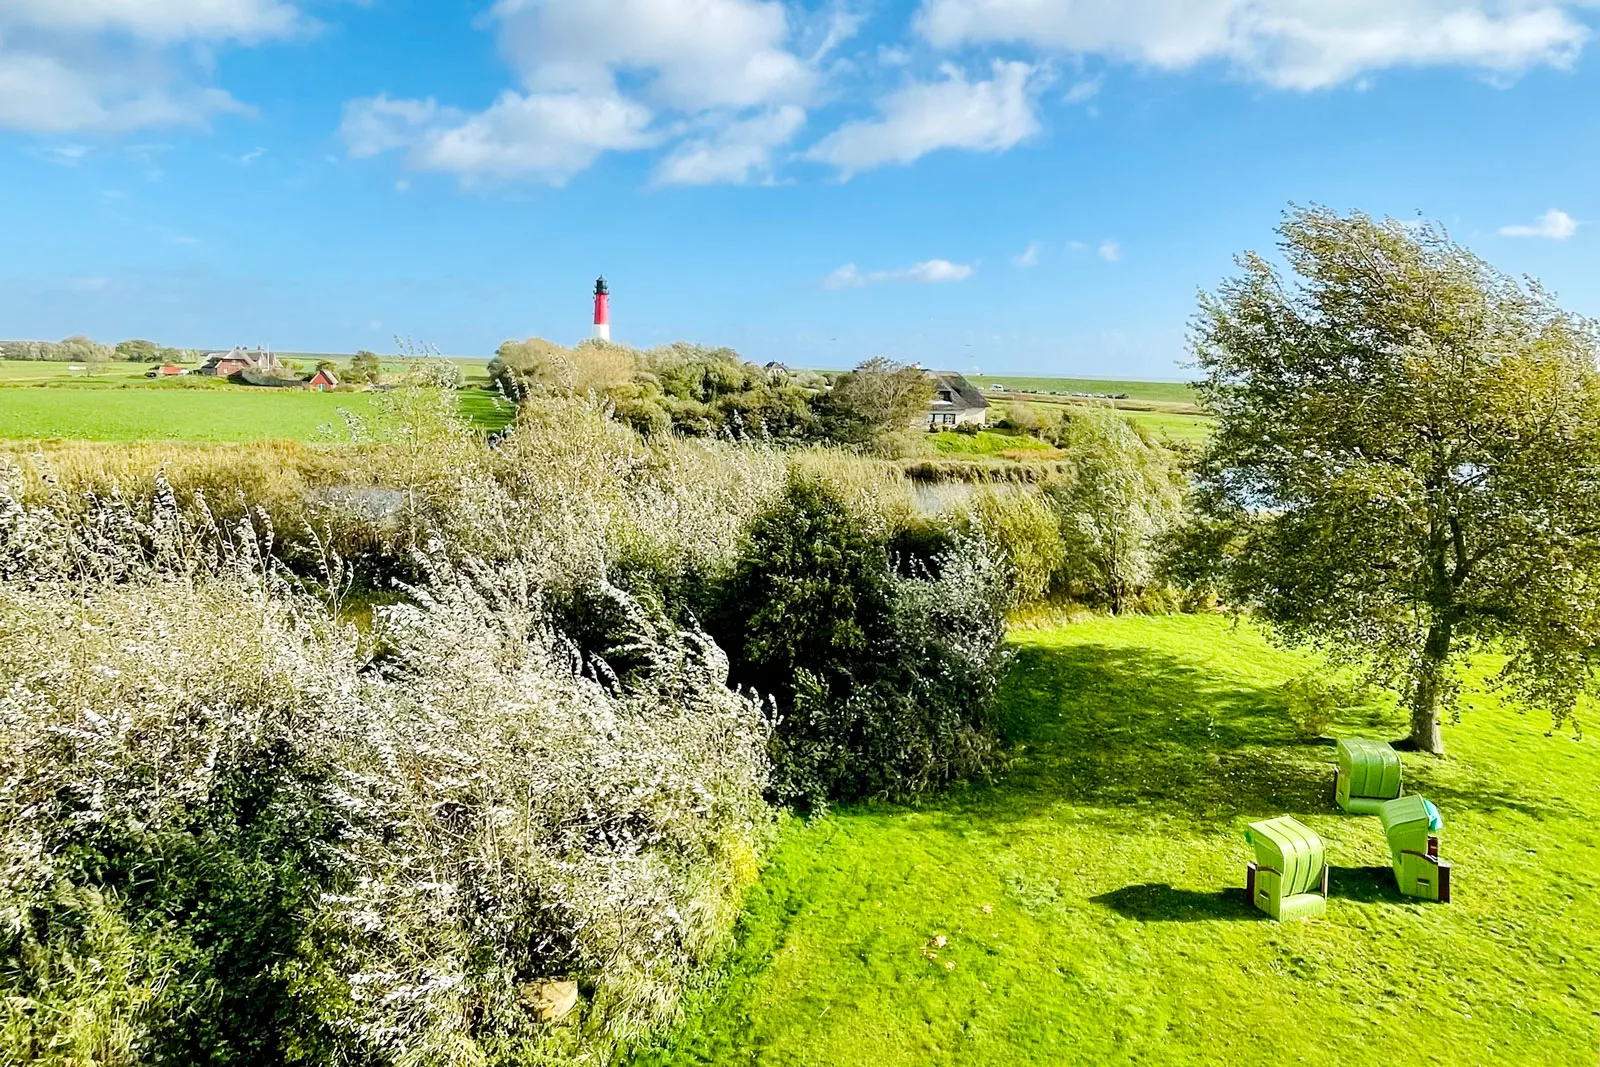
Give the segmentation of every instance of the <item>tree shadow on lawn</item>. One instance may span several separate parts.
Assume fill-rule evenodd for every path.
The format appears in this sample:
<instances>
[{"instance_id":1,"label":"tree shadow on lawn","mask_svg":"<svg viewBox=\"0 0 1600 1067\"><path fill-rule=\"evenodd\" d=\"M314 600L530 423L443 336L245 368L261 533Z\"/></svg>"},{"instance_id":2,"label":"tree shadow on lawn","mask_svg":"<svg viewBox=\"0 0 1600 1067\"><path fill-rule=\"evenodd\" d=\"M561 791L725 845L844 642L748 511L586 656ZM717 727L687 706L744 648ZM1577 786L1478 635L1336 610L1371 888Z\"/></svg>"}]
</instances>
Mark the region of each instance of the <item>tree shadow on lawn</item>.
<instances>
[{"instance_id":1,"label":"tree shadow on lawn","mask_svg":"<svg viewBox=\"0 0 1600 1067\"><path fill-rule=\"evenodd\" d=\"M993 783L957 790L935 804L947 811L999 821L1036 817L1063 802L1090 807L1146 810L1153 814L1191 818L1209 825L1231 817L1334 813L1335 750L1327 738L1305 739L1292 721L1286 700L1276 685L1255 685L1156 650L1084 644L1021 648L999 696L1001 727L1008 742L1017 747L1017 761ZM1486 783L1464 766L1442 771L1424 764L1407 778L1438 803L1481 811L1512 810L1537 817L1553 814L1559 798L1532 798L1505 781Z\"/></svg>"},{"instance_id":2,"label":"tree shadow on lawn","mask_svg":"<svg viewBox=\"0 0 1600 1067\"><path fill-rule=\"evenodd\" d=\"M1276 688L1249 685L1154 650L1076 645L1063 648L1021 649L999 699L1006 740L1021 747L1016 763L994 783L953 793L945 805L988 819L1030 818L1064 802L1095 807L1134 808L1209 821L1240 814L1258 816L1327 810L1333 805L1333 750L1301 738L1289 720L1288 708Z\"/></svg>"}]
</instances>

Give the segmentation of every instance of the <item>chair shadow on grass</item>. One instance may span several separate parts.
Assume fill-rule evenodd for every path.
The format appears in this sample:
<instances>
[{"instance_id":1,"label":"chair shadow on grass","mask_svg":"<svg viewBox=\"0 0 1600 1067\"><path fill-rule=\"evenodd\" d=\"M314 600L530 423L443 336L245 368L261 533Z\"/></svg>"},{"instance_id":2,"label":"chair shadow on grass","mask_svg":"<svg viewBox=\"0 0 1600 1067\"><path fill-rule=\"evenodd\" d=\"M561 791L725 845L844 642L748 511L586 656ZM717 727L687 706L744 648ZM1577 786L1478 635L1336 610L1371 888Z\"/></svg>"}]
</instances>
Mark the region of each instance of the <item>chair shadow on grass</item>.
<instances>
[{"instance_id":1,"label":"chair shadow on grass","mask_svg":"<svg viewBox=\"0 0 1600 1067\"><path fill-rule=\"evenodd\" d=\"M1400 892L1392 866L1341 867L1329 865L1329 897L1368 903L1405 903L1413 900Z\"/></svg>"},{"instance_id":2,"label":"chair shadow on grass","mask_svg":"<svg viewBox=\"0 0 1600 1067\"><path fill-rule=\"evenodd\" d=\"M1178 889L1163 883L1146 883L1128 886L1092 897L1089 901L1109 908L1123 918L1145 922L1205 922L1222 920L1257 921L1266 918L1265 914L1250 904L1241 887L1230 887L1211 892Z\"/></svg>"},{"instance_id":3,"label":"chair shadow on grass","mask_svg":"<svg viewBox=\"0 0 1600 1067\"><path fill-rule=\"evenodd\" d=\"M1179 889L1165 883L1144 883L1127 886L1089 898L1091 902L1109 908L1123 918L1143 922L1262 921L1268 916L1249 901L1242 887L1232 886L1209 892ZM1383 866L1347 867L1329 866L1329 897L1365 903L1406 903L1409 899L1399 891L1391 868Z\"/></svg>"}]
</instances>

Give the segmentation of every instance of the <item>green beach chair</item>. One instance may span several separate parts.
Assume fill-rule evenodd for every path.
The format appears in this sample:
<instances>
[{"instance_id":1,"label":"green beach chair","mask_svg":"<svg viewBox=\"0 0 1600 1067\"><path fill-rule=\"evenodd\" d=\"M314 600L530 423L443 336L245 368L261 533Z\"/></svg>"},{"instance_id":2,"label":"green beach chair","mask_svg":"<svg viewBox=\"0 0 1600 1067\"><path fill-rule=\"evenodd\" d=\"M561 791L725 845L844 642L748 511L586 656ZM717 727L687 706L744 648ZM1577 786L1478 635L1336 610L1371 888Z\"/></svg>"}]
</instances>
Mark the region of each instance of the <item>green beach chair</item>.
<instances>
[{"instance_id":1,"label":"green beach chair","mask_svg":"<svg viewBox=\"0 0 1600 1067\"><path fill-rule=\"evenodd\" d=\"M1328 870L1323 843L1314 832L1289 816L1280 817L1251 824L1244 837L1255 848L1256 860L1247 866L1247 893L1252 903L1276 920L1302 919L1325 914L1328 889Z\"/></svg>"},{"instance_id":2,"label":"green beach chair","mask_svg":"<svg viewBox=\"0 0 1600 1067\"><path fill-rule=\"evenodd\" d=\"M1435 805L1418 794L1384 802L1378 813L1386 834L1399 889L1405 895L1449 903L1451 863L1439 858L1439 835L1442 831L1442 819Z\"/></svg>"},{"instance_id":3,"label":"green beach chair","mask_svg":"<svg viewBox=\"0 0 1600 1067\"><path fill-rule=\"evenodd\" d=\"M1388 743L1362 738L1339 739L1337 746L1336 799L1341 809L1353 814L1368 815L1377 814L1382 804L1401 796L1401 764L1398 756Z\"/></svg>"}]
</instances>

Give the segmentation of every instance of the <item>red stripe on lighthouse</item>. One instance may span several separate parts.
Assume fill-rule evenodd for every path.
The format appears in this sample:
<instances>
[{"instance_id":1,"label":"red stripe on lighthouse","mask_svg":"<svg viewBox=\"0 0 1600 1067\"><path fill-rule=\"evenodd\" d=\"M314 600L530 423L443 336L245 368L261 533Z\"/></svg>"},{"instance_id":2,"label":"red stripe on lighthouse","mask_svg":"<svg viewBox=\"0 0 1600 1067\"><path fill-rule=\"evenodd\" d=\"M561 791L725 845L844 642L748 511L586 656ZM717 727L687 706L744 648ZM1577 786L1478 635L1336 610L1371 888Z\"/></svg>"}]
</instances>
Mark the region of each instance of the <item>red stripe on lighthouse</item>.
<instances>
[{"instance_id":1,"label":"red stripe on lighthouse","mask_svg":"<svg viewBox=\"0 0 1600 1067\"><path fill-rule=\"evenodd\" d=\"M610 341L609 316L609 290L604 278L600 277L596 282L594 290L594 321L593 336L597 339L604 341Z\"/></svg>"}]
</instances>

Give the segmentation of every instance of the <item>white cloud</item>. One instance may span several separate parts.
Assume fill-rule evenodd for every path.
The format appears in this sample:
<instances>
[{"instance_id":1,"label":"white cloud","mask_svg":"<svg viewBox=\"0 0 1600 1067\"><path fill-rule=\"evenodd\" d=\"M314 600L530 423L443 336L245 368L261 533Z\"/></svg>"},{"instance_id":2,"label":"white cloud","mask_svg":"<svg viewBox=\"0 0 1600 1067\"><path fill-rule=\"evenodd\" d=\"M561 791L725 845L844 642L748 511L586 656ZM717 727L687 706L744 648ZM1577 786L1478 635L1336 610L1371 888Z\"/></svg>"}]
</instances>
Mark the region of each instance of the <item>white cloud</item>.
<instances>
[{"instance_id":1,"label":"white cloud","mask_svg":"<svg viewBox=\"0 0 1600 1067\"><path fill-rule=\"evenodd\" d=\"M1109 239L1101 242L1097 250L1099 257L1107 262L1118 262L1122 255L1122 249L1118 242Z\"/></svg>"},{"instance_id":2,"label":"white cloud","mask_svg":"<svg viewBox=\"0 0 1600 1067\"><path fill-rule=\"evenodd\" d=\"M107 67L70 64L51 54L0 50L0 127L32 133L65 133L83 131L122 132L146 127L202 125L217 115L251 111L223 90L192 85L152 64Z\"/></svg>"},{"instance_id":3,"label":"white cloud","mask_svg":"<svg viewBox=\"0 0 1600 1067\"><path fill-rule=\"evenodd\" d=\"M838 268L823 279L822 286L831 289L854 288L894 281L927 284L961 281L971 276L975 269L970 264L960 264L944 259L930 259L902 269L862 273L854 264L847 264Z\"/></svg>"},{"instance_id":4,"label":"white cloud","mask_svg":"<svg viewBox=\"0 0 1600 1067\"><path fill-rule=\"evenodd\" d=\"M306 31L313 25L293 6L278 0L0 0L0 128L42 133L81 131L120 132L149 127L205 124L217 115L250 111L225 91L208 85L213 60L208 47L225 42L253 43Z\"/></svg>"},{"instance_id":5,"label":"white cloud","mask_svg":"<svg viewBox=\"0 0 1600 1067\"><path fill-rule=\"evenodd\" d=\"M1589 30L1574 12L1590 5L1589 0L1162 0L923 0L916 22L921 33L938 48L977 43L1021 43L1074 54L1101 54L1170 71L1208 62L1224 62L1245 76L1282 88L1309 90L1332 86L1394 67L1463 66L1505 76L1539 65L1569 67L1589 38Z\"/></svg>"},{"instance_id":6,"label":"white cloud","mask_svg":"<svg viewBox=\"0 0 1600 1067\"><path fill-rule=\"evenodd\" d=\"M1576 233L1579 223L1564 211L1552 209L1541 215L1533 224L1506 225L1499 230L1500 235L1508 237L1529 238L1542 238L1556 240L1566 240Z\"/></svg>"},{"instance_id":7,"label":"white cloud","mask_svg":"<svg viewBox=\"0 0 1600 1067\"><path fill-rule=\"evenodd\" d=\"M1038 265L1043 247L1042 242L1034 241L1021 253L1013 258L1013 264L1020 268L1030 268Z\"/></svg>"},{"instance_id":8,"label":"white cloud","mask_svg":"<svg viewBox=\"0 0 1600 1067\"><path fill-rule=\"evenodd\" d=\"M970 82L958 68L946 65L941 81L910 83L878 102L881 119L848 122L811 148L805 158L837 166L845 175L890 163L906 164L940 148L958 148L976 151L1004 151L1040 131L1035 108L1036 96L1048 77L1041 68L1024 63L995 61L992 80Z\"/></svg>"},{"instance_id":9,"label":"white cloud","mask_svg":"<svg viewBox=\"0 0 1600 1067\"><path fill-rule=\"evenodd\" d=\"M1063 97L1063 102L1072 105L1080 105L1089 103L1099 94L1103 86L1103 77L1098 76L1093 78L1079 80L1072 85Z\"/></svg>"},{"instance_id":10,"label":"white cloud","mask_svg":"<svg viewBox=\"0 0 1600 1067\"><path fill-rule=\"evenodd\" d=\"M748 183L772 180L775 153L804 126L808 102L817 97L823 59L857 32L861 19L838 9L792 24L785 3L771 0L499 0L489 13L503 51L516 70L522 89L506 92L484 112L470 113L428 101L375 97L348 103L341 129L351 156L362 157L402 148L409 167L454 172L465 182L486 179L534 179L559 184L606 152L635 150L677 141L654 170L656 184Z\"/></svg>"},{"instance_id":11,"label":"white cloud","mask_svg":"<svg viewBox=\"0 0 1600 1067\"><path fill-rule=\"evenodd\" d=\"M284 36L307 27L306 19L291 5L275 0L6 0L0 7L0 17L8 22L51 31L76 34L123 33L147 39L166 42L194 39L237 39L252 40Z\"/></svg>"},{"instance_id":12,"label":"white cloud","mask_svg":"<svg viewBox=\"0 0 1600 1067\"><path fill-rule=\"evenodd\" d=\"M742 184L771 179L774 150L790 142L806 121L806 112L796 105L786 105L725 126L710 136L690 139L679 143L656 168L656 183L696 185L724 182Z\"/></svg>"},{"instance_id":13,"label":"white cloud","mask_svg":"<svg viewBox=\"0 0 1600 1067\"><path fill-rule=\"evenodd\" d=\"M557 185L589 166L604 151L643 148L657 141L647 130L653 118L649 110L616 94L588 95L573 92L525 94L507 90L487 110L469 115L429 100L395 100L384 96L347 103L340 131L352 156L359 158L404 148L409 166L417 170L453 173L469 183L481 179L531 179Z\"/></svg>"},{"instance_id":14,"label":"white cloud","mask_svg":"<svg viewBox=\"0 0 1600 1067\"><path fill-rule=\"evenodd\" d=\"M433 99L421 100L391 99L384 93L376 97L348 102L345 106L340 131L348 152L353 158L368 158L384 152L409 146L419 140L433 127L464 120L466 115L453 109L443 108Z\"/></svg>"},{"instance_id":15,"label":"white cloud","mask_svg":"<svg viewBox=\"0 0 1600 1067\"><path fill-rule=\"evenodd\" d=\"M1068 241L1067 248L1068 252L1081 252L1086 250L1088 246L1085 242L1078 240Z\"/></svg>"},{"instance_id":16,"label":"white cloud","mask_svg":"<svg viewBox=\"0 0 1600 1067\"><path fill-rule=\"evenodd\" d=\"M815 71L785 46L790 33L785 5L772 0L499 0L492 12L501 25L501 45L529 89L604 93L615 89L619 73L641 81L640 94L654 105L691 110L805 102L814 87ZM835 29L842 34L848 27L836 23Z\"/></svg>"},{"instance_id":17,"label":"white cloud","mask_svg":"<svg viewBox=\"0 0 1600 1067\"><path fill-rule=\"evenodd\" d=\"M912 57L910 52L903 47L880 44L877 50L877 61L881 66L891 68L898 68L906 66L911 62Z\"/></svg>"}]
</instances>

